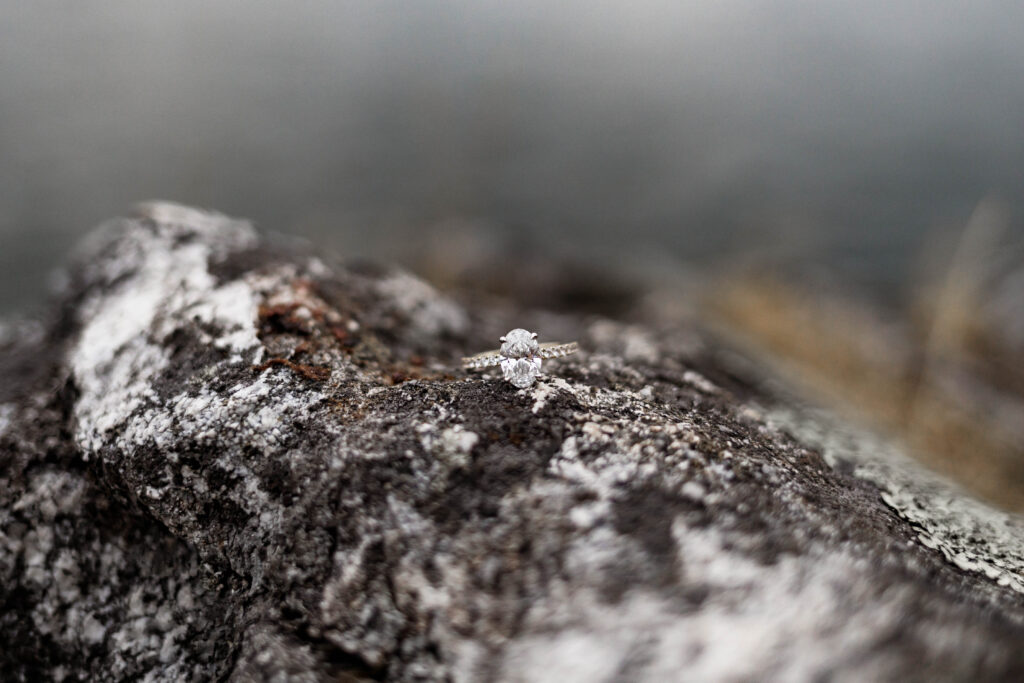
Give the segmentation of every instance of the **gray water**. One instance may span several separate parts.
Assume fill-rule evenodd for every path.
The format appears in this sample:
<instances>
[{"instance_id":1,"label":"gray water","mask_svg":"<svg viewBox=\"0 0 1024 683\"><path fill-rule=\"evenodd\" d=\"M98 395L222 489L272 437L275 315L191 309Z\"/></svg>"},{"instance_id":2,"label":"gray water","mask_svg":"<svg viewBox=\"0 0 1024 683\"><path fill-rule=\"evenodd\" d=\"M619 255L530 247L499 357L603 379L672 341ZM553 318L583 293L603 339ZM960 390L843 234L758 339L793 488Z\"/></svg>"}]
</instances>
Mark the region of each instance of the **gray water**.
<instances>
[{"instance_id":1,"label":"gray water","mask_svg":"<svg viewBox=\"0 0 1024 683\"><path fill-rule=\"evenodd\" d=\"M485 225L500 237L606 262L666 257L697 261L751 251L816 261L895 287L926 243L957 229L980 199L993 193L1007 201L1019 228L1024 184L1024 3L1014 2L780 0L769 2L437 2L293 2L55 3L0 1L0 311L37 302L46 275L84 231L142 199L174 199L252 218L264 228L306 235L349 256L400 260L450 218Z\"/></svg>"}]
</instances>

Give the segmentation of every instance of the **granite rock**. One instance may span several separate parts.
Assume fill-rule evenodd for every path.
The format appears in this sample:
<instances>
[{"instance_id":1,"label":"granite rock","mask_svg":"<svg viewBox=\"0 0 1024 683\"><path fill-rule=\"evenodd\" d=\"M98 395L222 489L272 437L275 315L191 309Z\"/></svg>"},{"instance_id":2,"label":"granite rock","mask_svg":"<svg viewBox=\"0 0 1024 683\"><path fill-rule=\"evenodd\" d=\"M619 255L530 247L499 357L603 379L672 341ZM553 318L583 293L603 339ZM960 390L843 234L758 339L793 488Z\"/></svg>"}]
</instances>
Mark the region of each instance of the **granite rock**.
<instances>
[{"instance_id":1,"label":"granite rock","mask_svg":"<svg viewBox=\"0 0 1024 683\"><path fill-rule=\"evenodd\" d=\"M99 229L75 256L49 321L0 325L0 665L12 680L393 680L397 681L936 680L1024 680L1024 522L979 503L911 463L893 446L827 414L809 408L695 326L648 325L522 309L511 302L445 296L408 274L384 268L330 266L314 253L262 237L243 221L170 204L153 204ZM536 385L519 391L494 374L458 370L459 357L492 347L501 333L518 326L541 332L542 340L580 340L580 354L548 364Z\"/></svg>"}]
</instances>

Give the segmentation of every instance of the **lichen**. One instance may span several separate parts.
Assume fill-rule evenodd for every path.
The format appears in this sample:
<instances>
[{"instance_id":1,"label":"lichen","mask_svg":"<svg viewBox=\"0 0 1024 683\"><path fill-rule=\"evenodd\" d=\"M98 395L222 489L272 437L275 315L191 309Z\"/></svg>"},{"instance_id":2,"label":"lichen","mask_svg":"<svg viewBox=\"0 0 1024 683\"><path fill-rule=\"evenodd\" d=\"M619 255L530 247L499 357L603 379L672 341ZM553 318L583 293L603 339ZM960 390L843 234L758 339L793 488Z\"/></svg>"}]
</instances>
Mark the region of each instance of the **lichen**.
<instances>
[{"instance_id":1,"label":"lichen","mask_svg":"<svg viewBox=\"0 0 1024 683\"><path fill-rule=\"evenodd\" d=\"M523 310L510 303L481 309L395 271L329 269L318 258L265 242L243 221L160 203L100 231L68 272L61 321L34 342L39 371L15 371L27 350L18 340L0 363L0 465L0 603L1 662L13 678L312 680L629 680L778 678L851 680L982 676L1011 678L1024 670L1019 526L921 475L859 432L850 448L831 443L841 430L800 408L722 360L699 329L661 327ZM495 345L493 332L521 325L580 341L581 353L549 364L537 385L519 391L491 373L471 374L454 367L460 356Z\"/></svg>"},{"instance_id":2,"label":"lichen","mask_svg":"<svg viewBox=\"0 0 1024 683\"><path fill-rule=\"evenodd\" d=\"M853 475L877 485L882 500L913 527L921 543L940 552L950 562L966 572L978 572L1000 585L1024 593L1024 520L1020 516L1002 512L972 498L952 483L914 463L893 444L851 424L844 424L820 409L791 410L774 412L771 419L807 443L817 445L832 466L844 461L853 465Z\"/></svg>"}]
</instances>

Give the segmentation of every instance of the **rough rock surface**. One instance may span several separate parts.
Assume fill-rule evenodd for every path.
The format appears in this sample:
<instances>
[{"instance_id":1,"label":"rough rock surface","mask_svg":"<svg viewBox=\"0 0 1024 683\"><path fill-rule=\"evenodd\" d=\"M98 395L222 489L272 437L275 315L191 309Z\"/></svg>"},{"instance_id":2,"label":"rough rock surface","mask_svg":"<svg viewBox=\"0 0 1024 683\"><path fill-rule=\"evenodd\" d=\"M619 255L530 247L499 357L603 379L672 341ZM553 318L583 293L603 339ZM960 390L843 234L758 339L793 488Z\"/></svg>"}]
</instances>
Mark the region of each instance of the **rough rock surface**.
<instances>
[{"instance_id":1,"label":"rough rock surface","mask_svg":"<svg viewBox=\"0 0 1024 683\"><path fill-rule=\"evenodd\" d=\"M990 509L915 468L890 446L801 407L693 328L660 329L529 311L498 301L459 304L402 272L326 267L317 257L266 242L243 221L160 203L97 231L69 271L62 302L52 322L0 325L0 666L13 680L450 680L454 681L881 680L1024 680L1024 523ZM529 389L517 390L499 378L451 369L460 356L493 347L496 337L517 326L539 331L543 340L580 340L582 350Z\"/></svg>"}]
</instances>

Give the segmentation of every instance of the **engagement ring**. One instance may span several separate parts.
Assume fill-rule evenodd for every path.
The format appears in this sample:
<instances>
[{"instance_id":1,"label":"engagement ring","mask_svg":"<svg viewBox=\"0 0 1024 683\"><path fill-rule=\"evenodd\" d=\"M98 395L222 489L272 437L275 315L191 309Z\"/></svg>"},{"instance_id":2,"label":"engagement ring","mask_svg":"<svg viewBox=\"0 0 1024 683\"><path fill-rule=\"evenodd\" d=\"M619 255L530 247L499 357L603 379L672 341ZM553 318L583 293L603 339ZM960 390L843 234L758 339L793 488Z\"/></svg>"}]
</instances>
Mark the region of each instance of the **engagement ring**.
<instances>
[{"instance_id":1,"label":"engagement ring","mask_svg":"<svg viewBox=\"0 0 1024 683\"><path fill-rule=\"evenodd\" d=\"M541 344L537 342L537 334L517 327L499 339L503 342L500 349L485 352L463 359L463 367L467 369L480 369L501 366L504 378L518 388L525 388L531 386L540 374L542 360L562 357L576 352L578 347L576 342L566 343L547 343Z\"/></svg>"}]
</instances>

